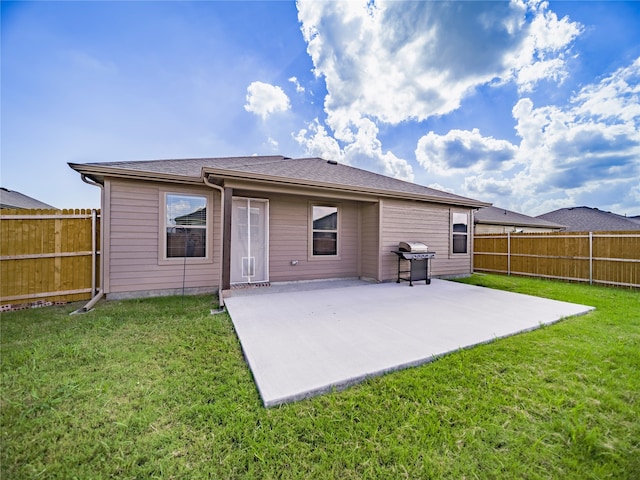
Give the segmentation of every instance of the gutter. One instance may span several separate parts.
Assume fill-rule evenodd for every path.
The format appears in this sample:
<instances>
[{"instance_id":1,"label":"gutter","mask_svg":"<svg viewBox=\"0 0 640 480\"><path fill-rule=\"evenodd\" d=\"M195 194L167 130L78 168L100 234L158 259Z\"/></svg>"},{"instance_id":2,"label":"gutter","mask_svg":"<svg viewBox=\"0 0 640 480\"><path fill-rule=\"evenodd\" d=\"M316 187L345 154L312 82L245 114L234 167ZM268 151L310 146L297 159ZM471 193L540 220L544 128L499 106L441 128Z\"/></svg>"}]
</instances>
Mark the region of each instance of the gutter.
<instances>
[{"instance_id":1,"label":"gutter","mask_svg":"<svg viewBox=\"0 0 640 480\"><path fill-rule=\"evenodd\" d=\"M92 310L95 304L103 297L104 293L101 288L99 289L96 295L84 306L70 313L70 315L82 314L87 313Z\"/></svg>"},{"instance_id":2,"label":"gutter","mask_svg":"<svg viewBox=\"0 0 640 480\"><path fill-rule=\"evenodd\" d=\"M224 231L224 211L225 213L224 204L225 200L224 189L219 185L209 182L209 176L205 174L202 178L204 183L208 186L213 188L219 191L221 200L220 211L220 237L221 239L219 247L220 268L219 269L219 282L218 293L219 307L224 308L224 299L222 287L223 278L223 249L224 243L222 238Z\"/></svg>"},{"instance_id":3,"label":"gutter","mask_svg":"<svg viewBox=\"0 0 640 480\"><path fill-rule=\"evenodd\" d=\"M93 296L86 305L70 313L70 315L81 314L89 312L93 307L104 295L103 289L104 281L103 277L104 273L104 255L100 254L100 287L96 292L96 279L95 258L97 247L96 249L95 235L96 219L95 208L92 212L92 292ZM85 174L81 173L81 180L89 185L99 187L101 191L101 206L104 196L104 185L87 178ZM100 239L101 251L104 245L104 230L102 227L102 213L101 211L100 220L101 227L100 230Z\"/></svg>"}]
</instances>

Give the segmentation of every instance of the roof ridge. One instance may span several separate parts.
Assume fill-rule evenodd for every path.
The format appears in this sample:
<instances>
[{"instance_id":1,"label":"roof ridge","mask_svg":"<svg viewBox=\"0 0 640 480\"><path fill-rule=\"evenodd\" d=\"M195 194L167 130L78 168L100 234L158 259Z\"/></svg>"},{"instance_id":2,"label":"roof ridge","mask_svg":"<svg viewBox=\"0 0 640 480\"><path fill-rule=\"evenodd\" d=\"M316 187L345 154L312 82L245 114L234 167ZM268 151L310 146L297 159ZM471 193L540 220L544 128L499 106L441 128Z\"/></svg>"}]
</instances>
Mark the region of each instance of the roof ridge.
<instances>
[{"instance_id":1,"label":"roof ridge","mask_svg":"<svg viewBox=\"0 0 640 480\"><path fill-rule=\"evenodd\" d=\"M128 164L145 163L176 162L200 161L219 160L233 160L250 159L252 158L257 159L261 158L266 159L277 159L281 160L292 159L281 155L241 155L239 156L207 157L172 158L154 159L132 160L126 160L106 162L87 162L86 165L106 165L111 166Z\"/></svg>"}]
</instances>

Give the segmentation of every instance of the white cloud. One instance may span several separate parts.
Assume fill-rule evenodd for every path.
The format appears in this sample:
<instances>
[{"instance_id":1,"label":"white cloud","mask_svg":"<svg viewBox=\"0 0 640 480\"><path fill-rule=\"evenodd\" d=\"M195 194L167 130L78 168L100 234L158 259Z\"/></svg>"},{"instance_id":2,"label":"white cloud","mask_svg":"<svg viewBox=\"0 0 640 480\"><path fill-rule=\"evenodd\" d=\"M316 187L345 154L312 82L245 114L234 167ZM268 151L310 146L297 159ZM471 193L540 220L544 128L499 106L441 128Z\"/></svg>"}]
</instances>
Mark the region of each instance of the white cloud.
<instances>
[{"instance_id":1,"label":"white cloud","mask_svg":"<svg viewBox=\"0 0 640 480\"><path fill-rule=\"evenodd\" d=\"M277 112L283 112L290 109L290 102L288 97L280 87L257 81L250 83L247 89L247 93L246 97L247 103L244 107L246 111L251 112L259 116L264 120L270 115Z\"/></svg>"},{"instance_id":2,"label":"white cloud","mask_svg":"<svg viewBox=\"0 0 640 480\"><path fill-rule=\"evenodd\" d=\"M299 93L303 93L305 92L305 88L302 86L301 85L298 80L297 77L293 76L289 78L288 81L294 84L296 88L296 92Z\"/></svg>"},{"instance_id":3,"label":"white cloud","mask_svg":"<svg viewBox=\"0 0 640 480\"><path fill-rule=\"evenodd\" d=\"M520 46L509 53L508 62L512 68L519 90L525 92L533 90L537 82L543 79L561 82L566 78L565 57L570 54L570 46L575 38L583 32L583 28L578 22L572 22L566 17L558 19L556 14L548 9L548 2L530 1L527 6L533 18L528 29L528 33Z\"/></svg>"},{"instance_id":4,"label":"white cloud","mask_svg":"<svg viewBox=\"0 0 640 480\"><path fill-rule=\"evenodd\" d=\"M412 120L421 121L433 116L446 114L458 109L463 99L481 85L498 85L513 81L522 91L530 91L542 78L562 81L565 76L565 60L571 43L582 27L566 18L558 19L545 2L436 2L352 1L319 2L312 0L297 0L298 15L316 76L324 78L328 92L324 101L327 129L316 120L294 137L309 152L365 166L367 159L374 162L379 171L409 180L414 178L410 163L381 147L376 121L395 125ZM471 132L453 131L444 136L429 134L421 139L416 152L417 160L430 171L445 175L454 172L478 173L487 168L504 168L513 166L517 147L506 141L483 137L477 130ZM479 188L488 188L491 182L484 181Z\"/></svg>"},{"instance_id":5,"label":"white cloud","mask_svg":"<svg viewBox=\"0 0 640 480\"><path fill-rule=\"evenodd\" d=\"M561 80L565 77L564 58L572 41L581 32L581 27L565 18L559 20L544 2L396 2L380 1L319 2L312 0L298 0L299 19L317 75L325 77L328 93L325 99L327 123L339 140L351 141L353 124L363 116L394 124L410 119L419 120L451 112L458 108L462 99L480 85L515 80L524 90L530 90L541 78Z\"/></svg>"},{"instance_id":6,"label":"white cloud","mask_svg":"<svg viewBox=\"0 0 640 480\"><path fill-rule=\"evenodd\" d=\"M275 150L276 149L279 147L279 142L271 137L268 137L267 142L267 144L270 148Z\"/></svg>"},{"instance_id":7,"label":"white cloud","mask_svg":"<svg viewBox=\"0 0 640 480\"><path fill-rule=\"evenodd\" d=\"M640 58L627 67L621 68L599 82L586 86L579 91L566 106L548 106L536 107L530 98L522 98L513 108L513 116L516 121L516 130L521 139L520 144L515 145L488 137L481 137L478 131L465 132L454 130L442 136L429 133L419 140L416 155L422 166L445 176L448 169L461 168L465 171L464 189L467 194L496 202L502 206L527 212L542 213L553 209L584 204L604 206L612 198L620 200L607 208L622 210L634 205L634 197L640 189ZM513 159L502 163L501 155L511 152ZM499 152L497 159L490 155Z\"/></svg>"},{"instance_id":8,"label":"white cloud","mask_svg":"<svg viewBox=\"0 0 640 480\"><path fill-rule=\"evenodd\" d=\"M300 130L294 137L297 142L304 147L307 155L333 159L350 165L371 168L373 163L373 169L392 177L410 181L414 179L413 170L409 162L404 159L399 158L390 151L384 152L378 136L378 127L370 119L360 119L356 126L356 131L351 142L342 147L336 139L328 134L326 128L316 119L309 124L307 129Z\"/></svg>"},{"instance_id":9,"label":"white cloud","mask_svg":"<svg viewBox=\"0 0 640 480\"><path fill-rule=\"evenodd\" d=\"M307 129L301 129L298 133L294 135L294 139L305 149L306 154L312 157L318 157L337 160L343 160L344 153L336 139L329 135L326 129L316 118L308 125Z\"/></svg>"},{"instance_id":10,"label":"white cloud","mask_svg":"<svg viewBox=\"0 0 640 480\"><path fill-rule=\"evenodd\" d=\"M518 148L506 140L498 140L491 137L483 137L477 128L471 131L451 130L445 135L439 135L431 132L419 139L415 153L418 161L427 171L446 176L458 174L462 171L467 173L508 168L512 163Z\"/></svg>"}]
</instances>

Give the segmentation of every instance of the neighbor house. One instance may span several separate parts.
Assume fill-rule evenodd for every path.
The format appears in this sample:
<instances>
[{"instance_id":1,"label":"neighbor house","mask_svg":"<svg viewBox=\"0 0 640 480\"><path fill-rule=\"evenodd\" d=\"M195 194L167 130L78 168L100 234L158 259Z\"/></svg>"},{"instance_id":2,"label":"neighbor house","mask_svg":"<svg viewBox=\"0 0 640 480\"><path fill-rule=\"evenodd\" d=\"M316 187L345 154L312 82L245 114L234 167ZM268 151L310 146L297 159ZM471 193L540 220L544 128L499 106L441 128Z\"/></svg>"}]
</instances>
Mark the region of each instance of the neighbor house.
<instances>
[{"instance_id":1,"label":"neighbor house","mask_svg":"<svg viewBox=\"0 0 640 480\"><path fill-rule=\"evenodd\" d=\"M111 298L180 293L184 289L191 293L230 289L234 285L344 278L360 278L381 281L395 280L397 273L397 256L392 253L400 241L422 241L437 253L432 265L433 276L462 276L472 273L472 239L473 211L487 203L418 185L319 158L294 159L281 156L246 157L69 164L86 181L102 189L102 291Z\"/></svg>"},{"instance_id":2,"label":"neighbor house","mask_svg":"<svg viewBox=\"0 0 640 480\"><path fill-rule=\"evenodd\" d=\"M510 233L538 233L560 231L566 229L563 225L546 220L526 215L494 206L487 206L479 209L474 216L474 234Z\"/></svg>"},{"instance_id":3,"label":"neighbor house","mask_svg":"<svg viewBox=\"0 0 640 480\"><path fill-rule=\"evenodd\" d=\"M536 218L544 220L561 223L567 226L566 231L627 231L640 230L640 223L636 217L628 217L586 206L566 208L560 209L540 215Z\"/></svg>"},{"instance_id":4,"label":"neighbor house","mask_svg":"<svg viewBox=\"0 0 640 480\"><path fill-rule=\"evenodd\" d=\"M7 209L56 209L52 206L19 192L10 190L4 187L0 187L0 208Z\"/></svg>"}]
</instances>

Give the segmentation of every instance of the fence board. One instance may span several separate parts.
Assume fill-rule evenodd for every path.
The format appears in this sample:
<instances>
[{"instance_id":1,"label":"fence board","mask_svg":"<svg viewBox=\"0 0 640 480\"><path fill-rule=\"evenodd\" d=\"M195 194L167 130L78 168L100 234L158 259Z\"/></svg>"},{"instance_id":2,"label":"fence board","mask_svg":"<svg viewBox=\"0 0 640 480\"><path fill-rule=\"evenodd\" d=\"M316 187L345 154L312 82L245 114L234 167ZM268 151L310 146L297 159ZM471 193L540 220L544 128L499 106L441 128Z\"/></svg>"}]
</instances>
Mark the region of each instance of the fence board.
<instances>
[{"instance_id":1,"label":"fence board","mask_svg":"<svg viewBox=\"0 0 640 480\"><path fill-rule=\"evenodd\" d=\"M560 279L583 282L640 287L640 232L579 232L492 234L483 234L474 236L474 270L479 271Z\"/></svg>"},{"instance_id":2,"label":"fence board","mask_svg":"<svg viewBox=\"0 0 640 480\"><path fill-rule=\"evenodd\" d=\"M38 300L70 302L89 299L93 293L92 285L93 281L92 274L94 260L92 238L93 210L87 209L59 210L22 210L0 209L0 304L5 305L11 303L28 303ZM99 230L100 224L98 220L95 225L96 251L95 259L96 282L99 282ZM99 220L100 212L96 209L95 214Z\"/></svg>"}]
</instances>

